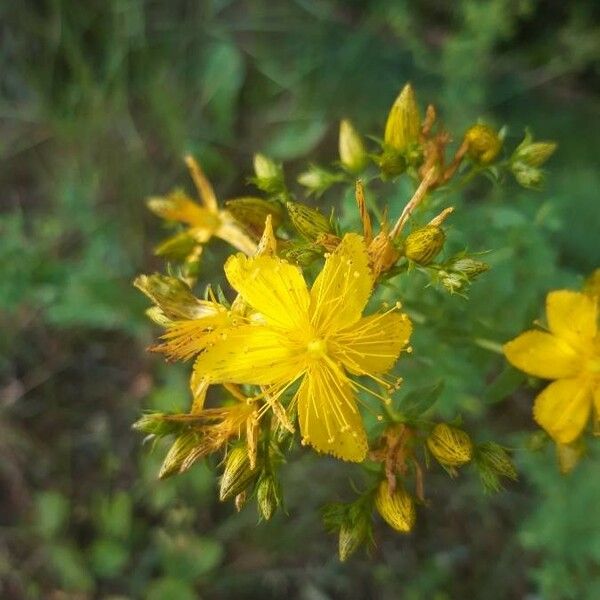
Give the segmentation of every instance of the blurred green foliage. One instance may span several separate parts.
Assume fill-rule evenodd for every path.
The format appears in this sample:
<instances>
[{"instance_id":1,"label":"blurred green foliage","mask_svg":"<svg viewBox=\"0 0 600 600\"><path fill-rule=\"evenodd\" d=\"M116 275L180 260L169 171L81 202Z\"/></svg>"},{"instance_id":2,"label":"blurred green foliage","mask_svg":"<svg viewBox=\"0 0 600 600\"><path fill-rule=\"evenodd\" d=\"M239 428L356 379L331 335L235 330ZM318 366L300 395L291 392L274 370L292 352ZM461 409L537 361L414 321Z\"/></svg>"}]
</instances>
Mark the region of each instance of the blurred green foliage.
<instances>
[{"instance_id":1,"label":"blurred green foliage","mask_svg":"<svg viewBox=\"0 0 600 600\"><path fill-rule=\"evenodd\" d=\"M153 2L138 0L27 0L0 5L0 462L0 596L4 598L408 598L597 598L600 594L600 534L595 517L600 488L598 446L568 478L558 475L550 447L532 452L528 431L534 431L530 411L534 387L513 393L520 380L492 349L539 317L547 289L580 285L584 275L600 264L599 141L592 133L600 102L598 8L593 2L555 3L542 0L381 1L297 0L287 3L233 0ZM189 402L184 369L165 368L145 352L153 331L143 318L143 301L130 285L134 274L160 268L150 252L160 235L157 220L146 214L143 198L186 182L181 155L192 151L208 170L222 199L241 190L255 150L285 161L291 174L304 167L308 151L328 161L336 154L337 119L348 116L364 131L380 131L391 101L405 81L412 80L422 102L435 101L448 125L459 130L478 114L498 125L506 123L515 142L528 124L538 136L559 141L544 191L537 193L480 182L469 189L448 240L454 248L489 248L491 269L472 289L468 306L461 298L444 299L436 290L399 290L415 322L425 318L436 324L436 335L416 333L415 362L406 377L416 387L430 381L431 373L446 380L442 409L452 417L457 411L514 447L522 474L520 482L494 498L481 497L475 479L464 477L451 489L443 477L431 476L431 506L421 511L416 533L402 540L381 528L374 554L338 564L335 538L323 538L317 508L339 490L347 489L347 478L326 459L308 459L284 467L287 512L258 529L251 510L236 515L214 501L214 475L203 464L177 480L155 481L161 452L150 453L129 428L142 407L172 410ZM217 246L203 267L210 276L226 250Z\"/></svg>"}]
</instances>

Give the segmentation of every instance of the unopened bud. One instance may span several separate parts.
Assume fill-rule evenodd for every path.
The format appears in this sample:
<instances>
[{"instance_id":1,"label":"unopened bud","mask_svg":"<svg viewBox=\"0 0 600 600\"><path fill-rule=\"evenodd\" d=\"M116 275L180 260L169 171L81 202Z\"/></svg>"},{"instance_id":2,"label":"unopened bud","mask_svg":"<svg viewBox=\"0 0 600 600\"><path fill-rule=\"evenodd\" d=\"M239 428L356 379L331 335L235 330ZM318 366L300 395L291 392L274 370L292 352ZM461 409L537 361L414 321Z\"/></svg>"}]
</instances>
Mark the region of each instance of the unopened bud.
<instances>
[{"instance_id":1,"label":"unopened bud","mask_svg":"<svg viewBox=\"0 0 600 600\"><path fill-rule=\"evenodd\" d=\"M253 165L256 176L250 180L260 189L269 194L277 194L285 191L285 185L282 167L276 163L265 155L259 153L254 155Z\"/></svg>"},{"instance_id":2,"label":"unopened bud","mask_svg":"<svg viewBox=\"0 0 600 600\"><path fill-rule=\"evenodd\" d=\"M272 226L275 230L281 224L283 213L281 206L278 202L272 202L256 197L244 197L230 200L225 203L226 208L236 221L245 226L252 231L260 235L264 231L266 217L271 214Z\"/></svg>"},{"instance_id":3,"label":"unopened bud","mask_svg":"<svg viewBox=\"0 0 600 600\"><path fill-rule=\"evenodd\" d=\"M298 183L307 188L308 192L317 196L319 196L334 184L344 180L344 174L331 172L316 165L311 165L308 170L300 174L297 179Z\"/></svg>"},{"instance_id":4,"label":"unopened bud","mask_svg":"<svg viewBox=\"0 0 600 600\"><path fill-rule=\"evenodd\" d=\"M522 162L514 162L511 166L511 171L517 182L523 187L529 189L539 189L544 184L544 174L542 170L538 168L530 166Z\"/></svg>"},{"instance_id":5,"label":"unopened bud","mask_svg":"<svg viewBox=\"0 0 600 600\"><path fill-rule=\"evenodd\" d=\"M330 233L332 230L329 219L322 214L317 210L297 202L288 201L286 205L291 222L299 233L307 239L313 241L323 234Z\"/></svg>"},{"instance_id":6,"label":"unopened bud","mask_svg":"<svg viewBox=\"0 0 600 600\"><path fill-rule=\"evenodd\" d=\"M226 501L236 496L245 490L258 474L258 469L250 469L250 464L247 449L242 446L236 446L229 451L226 459L224 471L220 483L219 500Z\"/></svg>"},{"instance_id":7,"label":"unopened bud","mask_svg":"<svg viewBox=\"0 0 600 600\"><path fill-rule=\"evenodd\" d=\"M182 428L182 423L173 419L169 419L165 413L147 413L137 420L132 426L133 429L153 436L161 437L179 432Z\"/></svg>"},{"instance_id":8,"label":"unopened bud","mask_svg":"<svg viewBox=\"0 0 600 600\"><path fill-rule=\"evenodd\" d=\"M339 154L342 165L349 171L353 173L358 173L365 167L367 160L367 154L361 137L349 120L344 119L340 122L339 139Z\"/></svg>"},{"instance_id":9,"label":"unopened bud","mask_svg":"<svg viewBox=\"0 0 600 600\"><path fill-rule=\"evenodd\" d=\"M414 90L410 84L406 84L396 99L390 111L386 122L384 138L384 146L395 150L401 153L405 153L411 149L411 147L419 142L419 138L421 126L421 120Z\"/></svg>"},{"instance_id":10,"label":"unopened bud","mask_svg":"<svg viewBox=\"0 0 600 600\"><path fill-rule=\"evenodd\" d=\"M473 280L481 274L489 270L489 266L487 263L473 259L469 257L462 257L451 263L450 268L451 270L464 276L469 280Z\"/></svg>"},{"instance_id":11,"label":"unopened bud","mask_svg":"<svg viewBox=\"0 0 600 600\"><path fill-rule=\"evenodd\" d=\"M392 148L385 148L382 154L376 157L375 159L381 171L384 178L393 178L405 172L407 167L407 161L401 153Z\"/></svg>"},{"instance_id":12,"label":"unopened bud","mask_svg":"<svg viewBox=\"0 0 600 600\"><path fill-rule=\"evenodd\" d=\"M470 127L465 134L465 140L468 144L468 154L471 159L483 165L487 165L494 161L499 154L502 147L502 140L497 132L489 126L484 124L477 124Z\"/></svg>"},{"instance_id":13,"label":"unopened bud","mask_svg":"<svg viewBox=\"0 0 600 600\"><path fill-rule=\"evenodd\" d=\"M466 432L462 430L443 423L439 423L433 428L426 441L428 449L438 462L444 466L451 467L461 466L467 463L472 459L473 453L473 445L469 436Z\"/></svg>"},{"instance_id":14,"label":"unopened bud","mask_svg":"<svg viewBox=\"0 0 600 600\"><path fill-rule=\"evenodd\" d=\"M276 482L272 474L267 474L261 478L257 485L257 502L260 514L266 520L270 520L280 504L280 493Z\"/></svg>"},{"instance_id":15,"label":"unopened bud","mask_svg":"<svg viewBox=\"0 0 600 600\"><path fill-rule=\"evenodd\" d=\"M517 473L513 464L506 450L501 446L494 442L488 442L478 445L475 449L473 458L478 469L481 480L486 490L494 492L499 490L502 486L500 481L500 477L504 477L513 480L517 480Z\"/></svg>"},{"instance_id":16,"label":"unopened bud","mask_svg":"<svg viewBox=\"0 0 600 600\"><path fill-rule=\"evenodd\" d=\"M344 562L366 541L368 530L367 515L360 515L353 524L349 522L342 524L339 531L338 550L340 561Z\"/></svg>"},{"instance_id":17,"label":"unopened bud","mask_svg":"<svg viewBox=\"0 0 600 600\"><path fill-rule=\"evenodd\" d=\"M406 533L413 529L416 518L416 512L414 502L412 498L402 487L398 487L392 494L387 481L382 481L377 491L375 498L375 505L379 513L386 522L395 530Z\"/></svg>"},{"instance_id":18,"label":"unopened bud","mask_svg":"<svg viewBox=\"0 0 600 600\"><path fill-rule=\"evenodd\" d=\"M445 233L439 226L433 225L428 225L410 233L404 242L404 254L410 260L422 266L429 264L442 249L445 241Z\"/></svg>"},{"instance_id":19,"label":"unopened bud","mask_svg":"<svg viewBox=\"0 0 600 600\"><path fill-rule=\"evenodd\" d=\"M534 142L533 137L530 131L526 130L525 136L523 140L515 150L511 158L511 162L519 162L530 167L541 167L550 157L555 151L557 147L556 143L552 141L544 141Z\"/></svg>"},{"instance_id":20,"label":"unopened bud","mask_svg":"<svg viewBox=\"0 0 600 600\"><path fill-rule=\"evenodd\" d=\"M186 470L193 464L194 460L189 460L190 456L194 455L197 447L200 441L198 433L190 431L179 436L172 445L167 454L164 460L159 473L159 478L164 479L176 473L180 473Z\"/></svg>"},{"instance_id":21,"label":"unopened bud","mask_svg":"<svg viewBox=\"0 0 600 600\"><path fill-rule=\"evenodd\" d=\"M271 159L260 153L254 154L253 164L256 177L262 179L275 179L279 177L281 172L279 166Z\"/></svg>"}]
</instances>

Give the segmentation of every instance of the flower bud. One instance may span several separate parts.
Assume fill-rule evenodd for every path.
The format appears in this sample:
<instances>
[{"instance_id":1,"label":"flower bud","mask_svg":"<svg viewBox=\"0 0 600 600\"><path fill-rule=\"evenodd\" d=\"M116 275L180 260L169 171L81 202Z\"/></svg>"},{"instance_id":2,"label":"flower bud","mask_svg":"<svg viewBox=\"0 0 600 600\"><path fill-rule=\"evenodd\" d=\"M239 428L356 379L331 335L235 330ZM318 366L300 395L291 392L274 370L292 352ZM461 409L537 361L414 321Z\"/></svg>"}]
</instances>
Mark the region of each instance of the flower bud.
<instances>
[{"instance_id":1,"label":"flower bud","mask_svg":"<svg viewBox=\"0 0 600 600\"><path fill-rule=\"evenodd\" d=\"M188 425L174 419L169 419L169 415L156 412L158 413L146 413L133 424L132 428L141 432L159 437L174 434L179 432Z\"/></svg>"},{"instance_id":2,"label":"flower bud","mask_svg":"<svg viewBox=\"0 0 600 600\"><path fill-rule=\"evenodd\" d=\"M407 167L407 162L403 155L393 148L386 148L381 155L377 156L375 159L381 171L384 178L393 178L405 172Z\"/></svg>"},{"instance_id":3,"label":"flower bud","mask_svg":"<svg viewBox=\"0 0 600 600\"><path fill-rule=\"evenodd\" d=\"M219 500L226 501L236 496L245 490L258 474L258 469L251 470L247 449L242 446L235 446L229 452L226 459L224 471L220 483Z\"/></svg>"},{"instance_id":4,"label":"flower bud","mask_svg":"<svg viewBox=\"0 0 600 600\"><path fill-rule=\"evenodd\" d=\"M468 129L465 135L465 140L468 144L468 154L472 160L483 165L487 165L494 161L500 152L502 145L502 140L497 132L489 126L484 124L475 124Z\"/></svg>"},{"instance_id":5,"label":"flower bud","mask_svg":"<svg viewBox=\"0 0 600 600\"><path fill-rule=\"evenodd\" d=\"M557 147L556 143L552 141L546 141L534 142L533 137L530 131L526 130L525 136L523 140L515 150L511 158L511 162L518 162L529 167L541 167L550 157L555 151Z\"/></svg>"},{"instance_id":6,"label":"flower bud","mask_svg":"<svg viewBox=\"0 0 600 600\"><path fill-rule=\"evenodd\" d=\"M411 147L419 142L421 126L421 120L414 90L410 84L406 84L396 99L389 113L386 123L384 137L384 146L395 150L401 153L406 153Z\"/></svg>"},{"instance_id":7,"label":"flower bud","mask_svg":"<svg viewBox=\"0 0 600 600\"><path fill-rule=\"evenodd\" d=\"M257 502L260 514L266 520L270 520L280 504L280 495L277 483L272 474L266 474L259 480L257 487Z\"/></svg>"},{"instance_id":8,"label":"flower bud","mask_svg":"<svg viewBox=\"0 0 600 600\"><path fill-rule=\"evenodd\" d=\"M261 153L254 154L253 164L256 177L260 179L277 179L280 175L280 169L274 161Z\"/></svg>"},{"instance_id":9,"label":"flower bud","mask_svg":"<svg viewBox=\"0 0 600 600\"><path fill-rule=\"evenodd\" d=\"M299 233L308 240L314 241L321 235L332 231L331 225L328 219L317 210L300 203L288 201L286 205L291 222Z\"/></svg>"},{"instance_id":10,"label":"flower bud","mask_svg":"<svg viewBox=\"0 0 600 600\"><path fill-rule=\"evenodd\" d=\"M410 233L404 241L404 254L410 260L422 266L429 264L441 250L445 241L445 236L444 232L439 226L433 225L428 225Z\"/></svg>"},{"instance_id":11,"label":"flower bud","mask_svg":"<svg viewBox=\"0 0 600 600\"><path fill-rule=\"evenodd\" d=\"M444 466L453 467L464 465L472 459L473 453L473 445L469 436L466 432L462 430L443 423L439 423L433 428L426 441L428 449L438 462Z\"/></svg>"},{"instance_id":12,"label":"flower bud","mask_svg":"<svg viewBox=\"0 0 600 600\"><path fill-rule=\"evenodd\" d=\"M481 480L486 490L493 492L498 491L502 486L500 477L504 477L513 480L517 480L517 473L513 464L508 454L504 448L495 442L486 442L488 443L479 444L475 449L473 458L478 469Z\"/></svg>"},{"instance_id":13,"label":"flower bud","mask_svg":"<svg viewBox=\"0 0 600 600\"><path fill-rule=\"evenodd\" d=\"M449 268L454 272L458 273L464 276L469 280L473 280L481 274L489 270L489 264L476 260L466 256L453 261Z\"/></svg>"},{"instance_id":14,"label":"flower bud","mask_svg":"<svg viewBox=\"0 0 600 600\"><path fill-rule=\"evenodd\" d=\"M416 514L414 502L411 496L401 487L397 488L392 494L387 481L382 481L377 491L375 498L375 505L382 518L395 530L406 533L412 530L416 519Z\"/></svg>"},{"instance_id":15,"label":"flower bud","mask_svg":"<svg viewBox=\"0 0 600 600\"><path fill-rule=\"evenodd\" d=\"M300 174L297 179L298 183L307 188L309 193L319 196L334 184L344 180L344 173L334 173L315 165L311 165L308 170Z\"/></svg>"},{"instance_id":16,"label":"flower bud","mask_svg":"<svg viewBox=\"0 0 600 600\"><path fill-rule=\"evenodd\" d=\"M159 472L159 478L164 479L176 473L180 473L185 471L192 465L194 461L189 459L195 452L200 440L197 432L190 431L183 434L176 438L175 442L173 443L166 456Z\"/></svg>"},{"instance_id":17,"label":"flower bud","mask_svg":"<svg viewBox=\"0 0 600 600\"><path fill-rule=\"evenodd\" d=\"M368 533L368 524L366 515L360 515L354 523L349 522L343 523L339 531L338 548L339 557L341 562L346 561L366 540Z\"/></svg>"},{"instance_id":18,"label":"flower bud","mask_svg":"<svg viewBox=\"0 0 600 600\"><path fill-rule=\"evenodd\" d=\"M272 221L272 226L275 230L280 225L283 217L283 212L281 206L278 202L270 202L261 198L253 197L245 197L228 200L225 204L225 206L234 219L258 235L262 234L265 226L266 216L271 215Z\"/></svg>"},{"instance_id":19,"label":"flower bud","mask_svg":"<svg viewBox=\"0 0 600 600\"><path fill-rule=\"evenodd\" d=\"M251 180L258 188L267 193L272 194L277 194L285 191L285 185L282 168L271 159L260 153L254 155L253 165L256 177Z\"/></svg>"},{"instance_id":20,"label":"flower bud","mask_svg":"<svg viewBox=\"0 0 600 600\"><path fill-rule=\"evenodd\" d=\"M365 167L367 160L367 156L363 142L360 135L349 120L344 119L340 122L339 137L339 154L342 165L349 171L353 173L358 173Z\"/></svg>"},{"instance_id":21,"label":"flower bud","mask_svg":"<svg viewBox=\"0 0 600 600\"><path fill-rule=\"evenodd\" d=\"M510 167L514 177L519 184L525 188L530 189L539 189L544 183L544 172L538 168L532 167L522 162L514 162Z\"/></svg>"}]
</instances>

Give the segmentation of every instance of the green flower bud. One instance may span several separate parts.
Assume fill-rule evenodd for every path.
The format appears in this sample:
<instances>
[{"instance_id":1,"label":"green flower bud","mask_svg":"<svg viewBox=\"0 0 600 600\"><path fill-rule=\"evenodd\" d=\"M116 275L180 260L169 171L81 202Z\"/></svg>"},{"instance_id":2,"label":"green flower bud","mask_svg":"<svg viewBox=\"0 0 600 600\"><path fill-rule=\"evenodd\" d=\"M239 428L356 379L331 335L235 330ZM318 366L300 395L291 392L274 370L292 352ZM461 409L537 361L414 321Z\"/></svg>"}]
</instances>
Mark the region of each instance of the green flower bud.
<instances>
[{"instance_id":1,"label":"green flower bud","mask_svg":"<svg viewBox=\"0 0 600 600\"><path fill-rule=\"evenodd\" d=\"M427 446L429 450L439 463L447 467L455 467L463 465L467 463L472 459L473 453L473 445L468 434L462 430L443 423L438 423L433 429L426 440Z\"/></svg>"},{"instance_id":2,"label":"green flower bud","mask_svg":"<svg viewBox=\"0 0 600 600\"><path fill-rule=\"evenodd\" d=\"M391 148L386 148L381 155L374 158L381 171L384 178L393 178L405 172L407 167L407 162L404 156L396 150Z\"/></svg>"},{"instance_id":3,"label":"green flower bud","mask_svg":"<svg viewBox=\"0 0 600 600\"><path fill-rule=\"evenodd\" d=\"M193 465L194 460L190 460L194 453L200 441L199 433L191 431L178 436L169 450L164 460L159 473L159 478L164 479L174 474L183 472Z\"/></svg>"},{"instance_id":4,"label":"green flower bud","mask_svg":"<svg viewBox=\"0 0 600 600\"><path fill-rule=\"evenodd\" d=\"M225 466L222 478L220 483L219 498L222 501L226 501L236 496L245 490L256 477L258 474L258 469L251 470L247 449L244 446L240 445L230 449L225 462Z\"/></svg>"},{"instance_id":5,"label":"green flower bud","mask_svg":"<svg viewBox=\"0 0 600 600\"><path fill-rule=\"evenodd\" d=\"M537 168L529 166L527 164L520 162L514 162L511 166L511 170L517 182L522 186L529 189L538 189L544 184L544 176L543 171Z\"/></svg>"},{"instance_id":6,"label":"green flower bud","mask_svg":"<svg viewBox=\"0 0 600 600\"><path fill-rule=\"evenodd\" d=\"M280 504L280 492L277 483L272 474L266 474L259 480L257 487L257 502L260 514L266 520L270 520L270 519L276 511Z\"/></svg>"},{"instance_id":7,"label":"green flower bud","mask_svg":"<svg viewBox=\"0 0 600 600\"><path fill-rule=\"evenodd\" d=\"M365 167L367 160L367 154L361 137L349 120L342 120L340 123L339 138L339 154L342 165L349 171L353 173L358 173Z\"/></svg>"},{"instance_id":8,"label":"green flower bud","mask_svg":"<svg viewBox=\"0 0 600 600\"><path fill-rule=\"evenodd\" d=\"M308 240L314 241L321 235L332 231L331 225L329 220L317 210L300 203L288 201L286 205L291 222L299 233Z\"/></svg>"},{"instance_id":9,"label":"green flower bud","mask_svg":"<svg viewBox=\"0 0 600 600\"><path fill-rule=\"evenodd\" d=\"M433 225L428 225L410 233L404 242L404 255L410 260L422 266L429 264L442 249L445 241L445 236L444 232L439 226Z\"/></svg>"},{"instance_id":10,"label":"green flower bud","mask_svg":"<svg viewBox=\"0 0 600 600\"><path fill-rule=\"evenodd\" d=\"M384 137L384 147L392 149L400 153L406 153L411 147L419 142L421 126L421 118L414 91L410 84L406 84L396 99L389 113L386 123Z\"/></svg>"},{"instance_id":11,"label":"green flower bud","mask_svg":"<svg viewBox=\"0 0 600 600\"><path fill-rule=\"evenodd\" d=\"M556 143L552 141L546 141L534 142L533 137L530 131L526 130L524 139L515 150L511 158L511 162L520 163L529 167L541 167L550 157L555 151L557 147Z\"/></svg>"},{"instance_id":12,"label":"green flower bud","mask_svg":"<svg viewBox=\"0 0 600 600\"><path fill-rule=\"evenodd\" d=\"M285 185L282 167L263 154L258 153L254 155L253 165L256 176L250 180L261 190L270 194L277 194L285 191Z\"/></svg>"},{"instance_id":13,"label":"green flower bud","mask_svg":"<svg viewBox=\"0 0 600 600\"><path fill-rule=\"evenodd\" d=\"M345 177L343 173L334 173L315 165L311 165L308 170L300 174L297 179L298 183L307 188L309 194L313 194L319 196L335 183L343 181Z\"/></svg>"},{"instance_id":14,"label":"green flower bud","mask_svg":"<svg viewBox=\"0 0 600 600\"><path fill-rule=\"evenodd\" d=\"M499 154L502 147L502 140L498 133L494 129L487 125L483 124L477 124L470 127L465 134L465 140L468 144L468 155L474 161L483 165L487 165L494 161Z\"/></svg>"},{"instance_id":15,"label":"green flower bud","mask_svg":"<svg viewBox=\"0 0 600 600\"><path fill-rule=\"evenodd\" d=\"M338 550L340 561L344 562L365 542L368 534L368 523L366 515L360 515L353 523L347 522L342 525L339 531Z\"/></svg>"},{"instance_id":16,"label":"green flower bud","mask_svg":"<svg viewBox=\"0 0 600 600\"><path fill-rule=\"evenodd\" d=\"M278 178L280 174L280 168L274 161L261 153L254 154L253 164L256 177L262 179L271 179Z\"/></svg>"},{"instance_id":17,"label":"green flower bud","mask_svg":"<svg viewBox=\"0 0 600 600\"><path fill-rule=\"evenodd\" d=\"M486 263L465 256L465 257L460 258L451 263L449 268L454 272L458 273L464 276L469 280L473 280L481 274L489 270L489 265Z\"/></svg>"},{"instance_id":18,"label":"green flower bud","mask_svg":"<svg viewBox=\"0 0 600 600\"><path fill-rule=\"evenodd\" d=\"M478 469L481 480L486 490L492 492L498 491L502 486L500 478L503 477L513 480L517 480L517 473L513 464L508 454L504 448L495 442L489 442L478 445L475 449L473 459Z\"/></svg>"},{"instance_id":19,"label":"green flower bud","mask_svg":"<svg viewBox=\"0 0 600 600\"><path fill-rule=\"evenodd\" d=\"M387 481L382 481L377 491L375 498L375 505L379 513L386 522L395 530L400 532L407 533L413 529L416 518L416 514L414 502L411 496L401 487L397 488L392 494Z\"/></svg>"},{"instance_id":20,"label":"green flower bud","mask_svg":"<svg viewBox=\"0 0 600 600\"><path fill-rule=\"evenodd\" d=\"M225 204L228 211L239 223L258 235L262 234L267 216L271 214L273 230L281 224L283 217L283 213L281 205L276 202L272 202L256 197L244 197L228 200Z\"/></svg>"}]
</instances>

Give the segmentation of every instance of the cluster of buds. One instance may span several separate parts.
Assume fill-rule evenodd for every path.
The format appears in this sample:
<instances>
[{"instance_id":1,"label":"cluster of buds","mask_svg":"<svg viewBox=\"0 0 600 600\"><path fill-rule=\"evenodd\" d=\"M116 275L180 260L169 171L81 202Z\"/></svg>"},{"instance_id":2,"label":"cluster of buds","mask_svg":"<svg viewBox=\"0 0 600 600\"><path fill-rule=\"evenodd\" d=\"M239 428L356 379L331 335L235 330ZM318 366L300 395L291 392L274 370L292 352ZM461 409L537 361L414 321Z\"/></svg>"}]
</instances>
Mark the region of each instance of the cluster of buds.
<instances>
[{"instance_id":1,"label":"cluster of buds","mask_svg":"<svg viewBox=\"0 0 600 600\"><path fill-rule=\"evenodd\" d=\"M551 141L540 141L536 142L528 129L523 140L513 153L510 159L510 169L516 180L519 184L526 188L536 189L542 186L544 181L544 173L541 168L556 150L557 144Z\"/></svg>"},{"instance_id":2,"label":"cluster of buds","mask_svg":"<svg viewBox=\"0 0 600 600\"><path fill-rule=\"evenodd\" d=\"M499 490L502 478L514 479L516 474L506 450L494 442L475 443L465 431L454 424L434 422L431 412L441 386L396 397L402 379L392 370L401 353L411 354L412 324L398 297L391 304L380 292L382 282L423 272L450 294L461 294L490 267L474 254L445 255L452 241L445 219L462 206L453 194L453 206L443 205L452 193L465 187L475 176L507 169L526 187L538 186L541 166L555 150L552 142L534 142L529 135L507 160L503 132L478 122L454 137L441 124L434 106L421 107L409 83L399 93L387 117L381 137L363 136L347 118L339 123L338 158L325 166L312 164L288 184L282 164L263 154L254 155L253 192L221 202L199 164L191 156L185 158L198 198L180 189L148 201L149 208L176 231L156 248L156 254L169 260L169 275L139 276L134 283L154 303L147 315L165 331L152 350L163 353L168 360L195 360L190 379L191 405L188 413L144 415L134 426L150 438L172 440L159 474L161 478L184 472L209 455L218 455L221 471L219 500L233 502L238 511L254 499L261 519L270 520L284 501L277 471L291 448L304 446L355 463L368 463L366 492L350 503L329 505L324 520L339 536L339 553L342 561L372 539L373 516L378 514L395 531L408 534L415 525L418 505L425 503L425 473L435 462L454 478L467 464L476 468L486 490ZM202 299L194 293L205 248L216 237L234 249L224 265L225 276L237 295L232 299L208 281ZM386 408L378 415L379 429L369 430L358 407L368 393ZM355 214L344 204L334 211L327 209L320 197L341 189L355 193ZM397 191L400 176L411 189L399 207L397 199L382 206L385 191ZM371 297L381 308L373 314L362 315ZM376 383L379 393L361 383L358 377Z\"/></svg>"}]
</instances>

